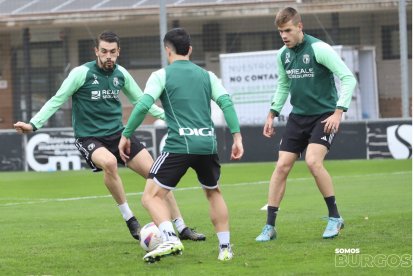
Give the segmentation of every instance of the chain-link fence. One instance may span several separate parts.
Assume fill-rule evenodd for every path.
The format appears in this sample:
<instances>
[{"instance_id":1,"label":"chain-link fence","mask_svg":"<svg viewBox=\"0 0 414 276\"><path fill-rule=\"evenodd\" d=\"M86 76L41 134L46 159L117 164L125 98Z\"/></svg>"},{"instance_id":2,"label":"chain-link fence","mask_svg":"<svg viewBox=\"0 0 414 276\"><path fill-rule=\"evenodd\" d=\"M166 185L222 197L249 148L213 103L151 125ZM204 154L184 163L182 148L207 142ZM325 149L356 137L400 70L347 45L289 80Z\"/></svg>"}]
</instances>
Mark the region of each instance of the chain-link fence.
<instances>
[{"instance_id":1,"label":"chain-link fence","mask_svg":"<svg viewBox=\"0 0 414 276\"><path fill-rule=\"evenodd\" d=\"M192 59L195 63L215 73L220 77L225 73L220 63L220 55L234 53L258 52L278 49L283 45L274 23L276 11L287 6L293 6L301 13L305 32L341 49L345 57L348 50L352 53L349 64L363 86L358 89L363 102L358 119L402 117L400 36L399 1L367 0L330 1L306 0L299 1L197 0L188 1L168 0L166 4L168 29L174 27L183 27L191 34L193 50ZM160 46L159 1L124 0L120 1L75 0L9 1L0 1L0 93L2 100L0 104L0 128L11 128L14 121L22 120L28 121L59 88L71 69L95 58L93 46L95 37L104 30L112 30L121 37L121 53L118 61L131 73L143 90L150 73L161 67ZM412 18L412 1L405 1L407 27L403 27L408 43L408 59L409 92L411 96ZM70 98L46 124L50 127L60 127L71 126L71 103ZM132 106L123 98L125 115L129 114ZM374 110L368 113L367 108Z\"/></svg>"}]
</instances>

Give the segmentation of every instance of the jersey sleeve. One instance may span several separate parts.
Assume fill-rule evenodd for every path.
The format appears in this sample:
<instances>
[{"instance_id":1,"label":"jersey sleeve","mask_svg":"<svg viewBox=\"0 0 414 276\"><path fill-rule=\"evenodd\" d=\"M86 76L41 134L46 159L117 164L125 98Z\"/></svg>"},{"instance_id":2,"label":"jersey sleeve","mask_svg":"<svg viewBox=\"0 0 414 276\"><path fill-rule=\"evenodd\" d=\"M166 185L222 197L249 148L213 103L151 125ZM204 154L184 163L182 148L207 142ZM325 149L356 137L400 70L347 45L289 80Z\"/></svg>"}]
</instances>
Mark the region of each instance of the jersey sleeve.
<instances>
[{"instance_id":1,"label":"jersey sleeve","mask_svg":"<svg viewBox=\"0 0 414 276\"><path fill-rule=\"evenodd\" d=\"M312 44L315 55L316 61L321 64L328 68L331 72L339 78L341 83L339 98L337 102L337 108L346 111L351 103L353 93L357 82L354 76L350 70L341 58L330 45L324 42L319 42Z\"/></svg>"},{"instance_id":2,"label":"jersey sleeve","mask_svg":"<svg viewBox=\"0 0 414 276\"><path fill-rule=\"evenodd\" d=\"M217 104L222 111L226 122L231 132L231 133L235 133L240 132L240 127L237 115L232 101L229 94L220 81L214 73L209 71L210 81L212 92L212 100L217 103Z\"/></svg>"},{"instance_id":3,"label":"jersey sleeve","mask_svg":"<svg viewBox=\"0 0 414 276\"><path fill-rule=\"evenodd\" d=\"M281 54L285 48L285 46L279 50L277 54L278 76L277 86L276 91L272 99L271 106L271 110L275 112L276 112L277 116L281 111L288 97L289 93L290 81L284 69L283 62L282 64Z\"/></svg>"},{"instance_id":4,"label":"jersey sleeve","mask_svg":"<svg viewBox=\"0 0 414 276\"><path fill-rule=\"evenodd\" d=\"M125 78L125 82L124 86L122 90L130 102L134 105L136 105L139 101L143 95L143 92L134 79L130 74L124 67L120 66L119 65L119 69L123 74ZM156 105L154 105L156 104L152 105L148 112L153 116L159 119L165 120L164 110Z\"/></svg>"},{"instance_id":5,"label":"jersey sleeve","mask_svg":"<svg viewBox=\"0 0 414 276\"><path fill-rule=\"evenodd\" d=\"M210 79L210 81L212 92L212 97L213 101L217 102L217 101L221 96L229 94L222 84L221 82L213 72L208 71Z\"/></svg>"},{"instance_id":6,"label":"jersey sleeve","mask_svg":"<svg viewBox=\"0 0 414 276\"><path fill-rule=\"evenodd\" d=\"M84 84L88 70L90 70L85 66L80 66L75 68L70 72L68 76L63 82L59 89L54 96L47 101L40 110L29 122L37 129L41 128L44 124L74 93Z\"/></svg>"},{"instance_id":7,"label":"jersey sleeve","mask_svg":"<svg viewBox=\"0 0 414 276\"><path fill-rule=\"evenodd\" d=\"M165 88L166 82L166 73L165 69L160 69L160 70L153 72L147 81L144 91L144 93L150 95L154 100L155 101L160 97L163 92Z\"/></svg>"}]
</instances>

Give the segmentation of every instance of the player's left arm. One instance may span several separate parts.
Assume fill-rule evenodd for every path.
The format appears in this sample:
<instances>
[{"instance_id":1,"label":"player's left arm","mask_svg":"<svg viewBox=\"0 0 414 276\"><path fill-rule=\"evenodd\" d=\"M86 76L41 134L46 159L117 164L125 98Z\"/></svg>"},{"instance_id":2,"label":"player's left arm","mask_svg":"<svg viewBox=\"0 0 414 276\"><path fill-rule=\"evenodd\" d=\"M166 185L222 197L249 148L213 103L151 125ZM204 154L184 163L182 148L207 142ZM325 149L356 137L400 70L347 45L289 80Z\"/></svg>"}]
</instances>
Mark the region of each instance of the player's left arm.
<instances>
[{"instance_id":1,"label":"player's left arm","mask_svg":"<svg viewBox=\"0 0 414 276\"><path fill-rule=\"evenodd\" d=\"M323 65L328 68L331 72L339 78L341 83L339 97L334 114L326 119L321 123L325 123L325 127L324 131L327 133L334 133L338 131L342 116L343 112L347 111L351 102L354 90L357 83L356 78L341 58L335 51L331 46L326 43L322 42L317 42L312 45L315 55L317 62Z\"/></svg>"},{"instance_id":2,"label":"player's left arm","mask_svg":"<svg viewBox=\"0 0 414 276\"><path fill-rule=\"evenodd\" d=\"M240 127L238 118L235 110L234 105L228 93L222 85L214 73L209 72L210 77L210 81L212 89L212 98L217 104L223 112L225 120L233 136L233 142L231 156L231 160L239 160L243 156L244 150L242 142L242 136L240 132Z\"/></svg>"},{"instance_id":3,"label":"player's left arm","mask_svg":"<svg viewBox=\"0 0 414 276\"><path fill-rule=\"evenodd\" d=\"M317 42L312 45L315 55L317 62L323 65L328 68L331 72L339 78L341 83L340 89L339 98L337 102L337 108L342 110L346 112L349 107L355 87L357 83L356 78L341 58L329 44L322 42Z\"/></svg>"}]
</instances>

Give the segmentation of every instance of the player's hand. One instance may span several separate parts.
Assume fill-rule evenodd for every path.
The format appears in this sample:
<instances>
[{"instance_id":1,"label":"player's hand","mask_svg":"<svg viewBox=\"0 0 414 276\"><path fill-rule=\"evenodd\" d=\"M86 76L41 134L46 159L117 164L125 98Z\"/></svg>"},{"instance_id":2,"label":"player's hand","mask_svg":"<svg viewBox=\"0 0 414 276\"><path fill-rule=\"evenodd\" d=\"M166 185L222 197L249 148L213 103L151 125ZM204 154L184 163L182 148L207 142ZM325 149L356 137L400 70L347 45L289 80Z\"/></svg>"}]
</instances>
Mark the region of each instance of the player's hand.
<instances>
[{"instance_id":1,"label":"player's hand","mask_svg":"<svg viewBox=\"0 0 414 276\"><path fill-rule=\"evenodd\" d=\"M242 157L244 153L244 150L242 142L242 137L240 133L234 133L233 136L233 142L231 154L230 159L233 160L240 160Z\"/></svg>"},{"instance_id":2,"label":"player's hand","mask_svg":"<svg viewBox=\"0 0 414 276\"><path fill-rule=\"evenodd\" d=\"M125 164L129 161L130 149L131 144L130 139L126 138L125 136L121 136L121 138L118 147L121 159L123 160Z\"/></svg>"},{"instance_id":3,"label":"player's hand","mask_svg":"<svg viewBox=\"0 0 414 276\"><path fill-rule=\"evenodd\" d=\"M337 132L338 132L342 117L343 110L337 109L336 110L331 116L320 122L326 125L324 127L324 132L326 133L333 134Z\"/></svg>"},{"instance_id":4,"label":"player's hand","mask_svg":"<svg viewBox=\"0 0 414 276\"><path fill-rule=\"evenodd\" d=\"M272 113L270 111L267 117L263 130L263 135L268 138L272 137L275 133L275 128L274 130L273 123L274 117Z\"/></svg>"},{"instance_id":5,"label":"player's hand","mask_svg":"<svg viewBox=\"0 0 414 276\"><path fill-rule=\"evenodd\" d=\"M33 132L33 126L30 124L23 122L20 121L14 124L14 126L15 130L19 133L29 133Z\"/></svg>"}]
</instances>

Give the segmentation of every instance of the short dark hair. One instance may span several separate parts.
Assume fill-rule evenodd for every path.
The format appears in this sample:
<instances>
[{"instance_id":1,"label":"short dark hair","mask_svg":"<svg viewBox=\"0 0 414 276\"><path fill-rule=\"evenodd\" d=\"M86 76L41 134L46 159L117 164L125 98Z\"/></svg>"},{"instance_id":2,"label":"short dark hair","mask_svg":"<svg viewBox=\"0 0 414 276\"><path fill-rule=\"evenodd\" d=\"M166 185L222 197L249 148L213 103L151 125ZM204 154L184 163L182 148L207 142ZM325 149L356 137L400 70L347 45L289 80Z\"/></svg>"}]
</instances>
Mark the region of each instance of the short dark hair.
<instances>
[{"instance_id":1,"label":"short dark hair","mask_svg":"<svg viewBox=\"0 0 414 276\"><path fill-rule=\"evenodd\" d=\"M175 51L176 54L184 56L188 54L191 43L191 39L189 34L182 28L174 28L166 33L163 40L165 46L167 46L171 48Z\"/></svg>"},{"instance_id":2,"label":"short dark hair","mask_svg":"<svg viewBox=\"0 0 414 276\"><path fill-rule=\"evenodd\" d=\"M300 22L302 21L301 18L300 14L297 11L297 10L291 7L287 7L278 12L275 19L275 25L278 27L287 23L291 20L292 20L292 22L295 26Z\"/></svg>"},{"instance_id":3,"label":"short dark hair","mask_svg":"<svg viewBox=\"0 0 414 276\"><path fill-rule=\"evenodd\" d=\"M111 43L115 42L117 43L117 47L120 48L120 40L118 36L118 35L111 31L105 31L101 33L95 41L95 44L96 48L99 48L99 45L100 41L103 41Z\"/></svg>"}]
</instances>

